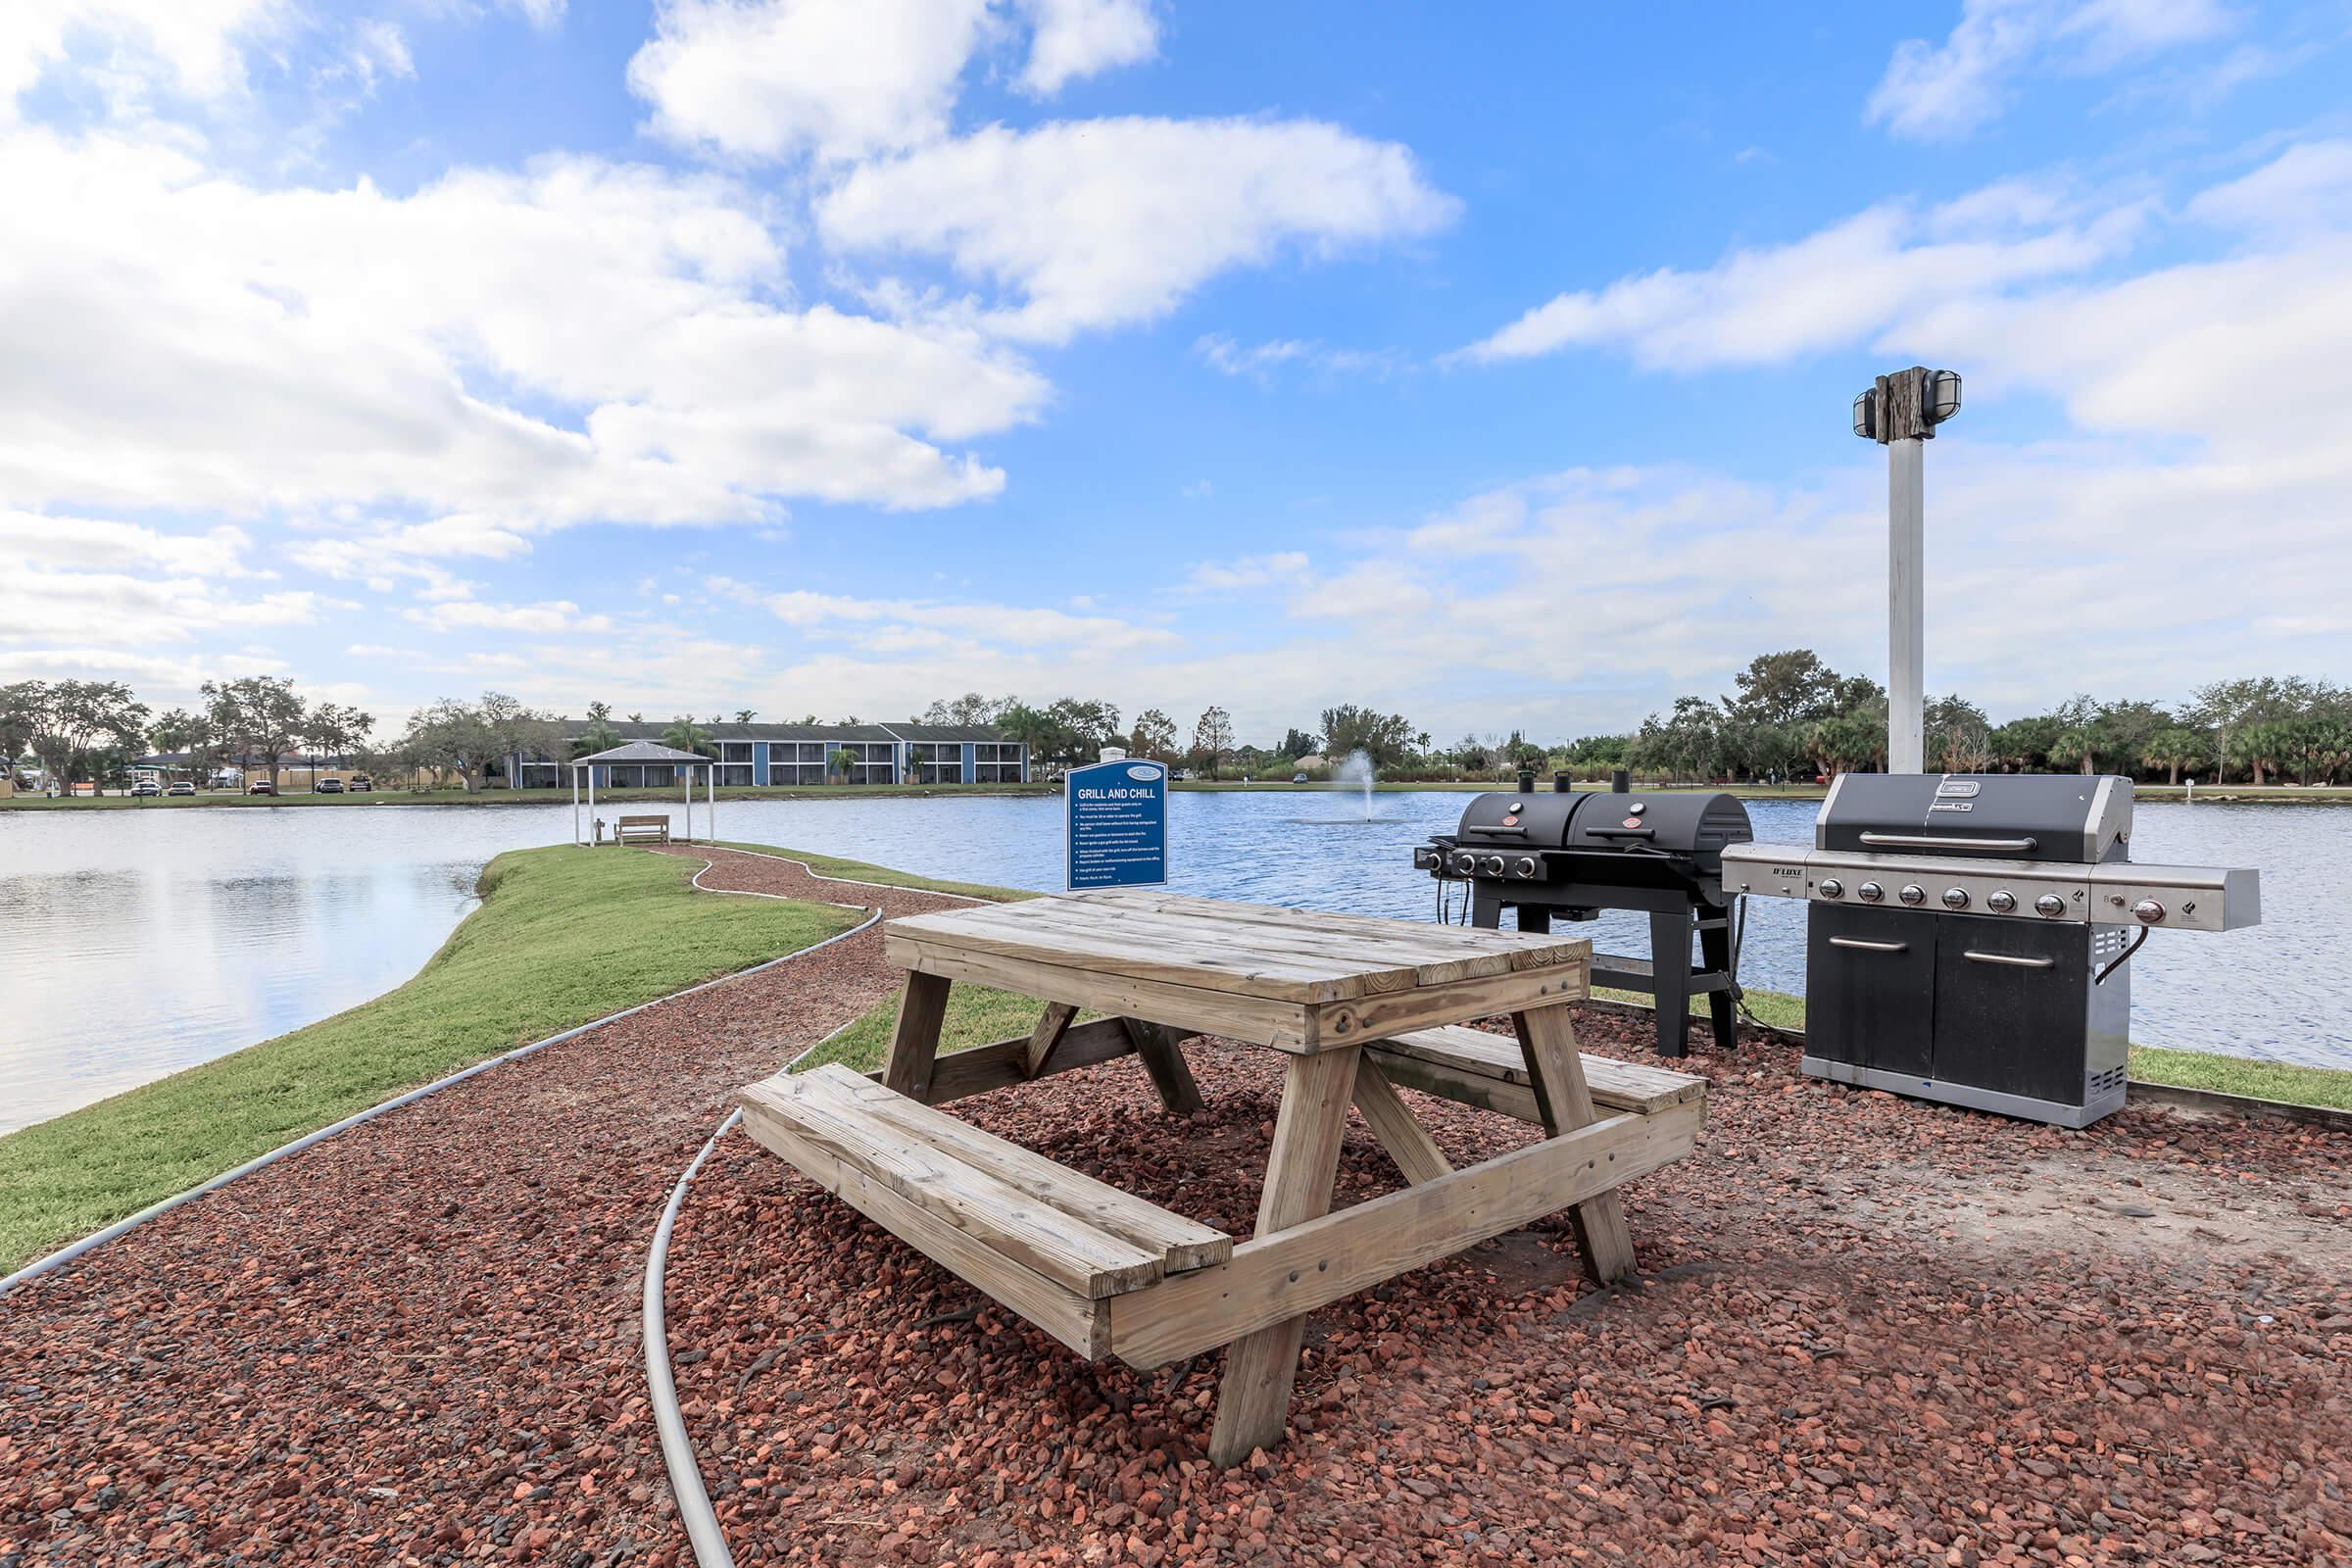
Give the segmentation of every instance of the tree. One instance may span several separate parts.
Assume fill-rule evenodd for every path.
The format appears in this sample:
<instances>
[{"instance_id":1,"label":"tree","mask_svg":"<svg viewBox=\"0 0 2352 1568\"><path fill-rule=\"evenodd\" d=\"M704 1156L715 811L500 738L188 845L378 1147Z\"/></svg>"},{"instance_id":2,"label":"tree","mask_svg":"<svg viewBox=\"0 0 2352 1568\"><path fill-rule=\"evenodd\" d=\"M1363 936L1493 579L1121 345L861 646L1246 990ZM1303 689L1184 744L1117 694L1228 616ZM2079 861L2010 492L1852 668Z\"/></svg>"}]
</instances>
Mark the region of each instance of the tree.
<instances>
[{"instance_id":1,"label":"tree","mask_svg":"<svg viewBox=\"0 0 2352 1568\"><path fill-rule=\"evenodd\" d=\"M756 710L748 709L735 710L734 722L741 724L749 724L756 718Z\"/></svg>"},{"instance_id":2,"label":"tree","mask_svg":"<svg viewBox=\"0 0 2352 1568\"><path fill-rule=\"evenodd\" d=\"M957 698L933 701L915 721L942 726L976 727L995 722L1003 710L1014 706L1009 699L990 699L977 692L968 692Z\"/></svg>"},{"instance_id":3,"label":"tree","mask_svg":"<svg viewBox=\"0 0 2352 1568\"><path fill-rule=\"evenodd\" d=\"M9 727L38 759L44 771L62 788L77 778L92 752L109 745L130 752L141 747L150 710L121 682L66 680L55 682L27 681L6 688L0 700L10 714Z\"/></svg>"},{"instance_id":4,"label":"tree","mask_svg":"<svg viewBox=\"0 0 2352 1568\"><path fill-rule=\"evenodd\" d=\"M1057 726L1055 760L1067 766L1095 761L1103 748L1121 746L1126 738L1118 707L1106 702L1064 698L1055 701L1046 711Z\"/></svg>"},{"instance_id":5,"label":"tree","mask_svg":"<svg viewBox=\"0 0 2352 1568\"><path fill-rule=\"evenodd\" d=\"M2206 736L2193 729L2176 725L2157 731L2144 743L2139 760L2143 766L2167 771L2169 784L2179 785L2182 768L2198 766L2210 754Z\"/></svg>"},{"instance_id":6,"label":"tree","mask_svg":"<svg viewBox=\"0 0 2352 1568\"><path fill-rule=\"evenodd\" d=\"M304 736L314 753L329 759L342 759L346 763L366 741L373 726L373 716L352 706L321 702L312 710L306 721Z\"/></svg>"},{"instance_id":7,"label":"tree","mask_svg":"<svg viewBox=\"0 0 2352 1568\"><path fill-rule=\"evenodd\" d=\"M468 793L480 788L489 765L505 754L503 742L477 707L453 699L441 699L413 714L399 749L404 760L415 768L457 773Z\"/></svg>"},{"instance_id":8,"label":"tree","mask_svg":"<svg viewBox=\"0 0 2352 1568\"><path fill-rule=\"evenodd\" d=\"M1843 680L1808 648L1757 656L1735 679L1738 695L1725 701L1723 710L1730 715L1758 725L1799 725L1831 715L1854 704L1840 701Z\"/></svg>"},{"instance_id":9,"label":"tree","mask_svg":"<svg viewBox=\"0 0 2352 1568\"><path fill-rule=\"evenodd\" d=\"M1281 757L1287 760L1320 753L1323 743L1320 737L1292 727L1287 730L1278 750Z\"/></svg>"},{"instance_id":10,"label":"tree","mask_svg":"<svg viewBox=\"0 0 2352 1568\"><path fill-rule=\"evenodd\" d=\"M2064 725L2058 720L2045 714L2013 720L1996 727L1987 739L1995 763L2014 771L2034 770L2046 763Z\"/></svg>"},{"instance_id":11,"label":"tree","mask_svg":"<svg viewBox=\"0 0 2352 1568\"><path fill-rule=\"evenodd\" d=\"M1324 710L1320 715L1327 752L1335 760L1361 751L1378 770L1400 766L1409 757L1417 731L1402 714L1383 714L1373 710L1352 705L1342 705Z\"/></svg>"},{"instance_id":12,"label":"tree","mask_svg":"<svg viewBox=\"0 0 2352 1568\"><path fill-rule=\"evenodd\" d=\"M2063 762L2076 764L2082 775L2091 775L2095 770L2095 756L2096 738L2090 725L2086 723L2069 723L2060 728L2050 743L2049 759L2054 765Z\"/></svg>"},{"instance_id":13,"label":"tree","mask_svg":"<svg viewBox=\"0 0 2352 1568\"><path fill-rule=\"evenodd\" d=\"M237 758L250 785L257 760L261 763L263 777L274 782L278 762L304 730L308 710L287 678L255 676L204 684L201 689L207 704L207 714L226 754Z\"/></svg>"},{"instance_id":14,"label":"tree","mask_svg":"<svg viewBox=\"0 0 2352 1568\"><path fill-rule=\"evenodd\" d=\"M1058 724L1044 710L1016 702L1005 704L995 721L999 730L1008 739L1026 746L1033 760L1042 763L1052 761L1060 741Z\"/></svg>"},{"instance_id":15,"label":"tree","mask_svg":"<svg viewBox=\"0 0 2352 1568\"><path fill-rule=\"evenodd\" d=\"M695 722L690 716L681 715L674 719L662 736L662 744L677 750L693 752L702 755L715 757L710 733Z\"/></svg>"},{"instance_id":16,"label":"tree","mask_svg":"<svg viewBox=\"0 0 2352 1568\"><path fill-rule=\"evenodd\" d=\"M1924 714L1928 760L1936 771L1979 772L1986 770L1992 762L1991 727L1984 710L1955 693L1925 703Z\"/></svg>"},{"instance_id":17,"label":"tree","mask_svg":"<svg viewBox=\"0 0 2352 1568\"><path fill-rule=\"evenodd\" d=\"M1129 749L1132 755L1165 762L1174 762L1178 752L1178 736L1173 720L1163 711L1154 708L1147 710L1136 718L1129 739Z\"/></svg>"},{"instance_id":18,"label":"tree","mask_svg":"<svg viewBox=\"0 0 2352 1568\"><path fill-rule=\"evenodd\" d=\"M1220 761L1230 754L1234 745L1234 734L1228 713L1220 707L1212 705L1203 711L1197 722L1191 749L1196 765L1204 767L1212 779L1217 778Z\"/></svg>"}]
</instances>

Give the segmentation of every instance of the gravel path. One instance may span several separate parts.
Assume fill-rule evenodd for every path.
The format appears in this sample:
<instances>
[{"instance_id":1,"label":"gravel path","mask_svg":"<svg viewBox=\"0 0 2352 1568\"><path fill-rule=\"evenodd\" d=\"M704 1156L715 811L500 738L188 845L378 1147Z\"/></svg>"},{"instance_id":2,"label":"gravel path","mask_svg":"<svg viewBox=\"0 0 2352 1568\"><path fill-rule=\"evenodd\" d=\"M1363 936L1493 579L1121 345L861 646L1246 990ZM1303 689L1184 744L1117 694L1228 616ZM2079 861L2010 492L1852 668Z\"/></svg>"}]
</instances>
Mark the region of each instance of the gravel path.
<instances>
[{"instance_id":1,"label":"gravel path","mask_svg":"<svg viewBox=\"0 0 2352 1568\"><path fill-rule=\"evenodd\" d=\"M2292 1129L2132 1110L2080 1135L1817 1084L1794 1076L1792 1051L1690 1057L1712 1080L1709 1127L1695 1154L1629 1188L1628 1208L1647 1284L1631 1292L1583 1288L1564 1222L1544 1222L1315 1315L1288 1446L1256 1466L1219 1473L1203 1461L1219 1357L1153 1375L1081 1363L736 1136L706 1166L674 1239L666 1290L684 1408L738 1562L1245 1563L2344 1564L2352 1552L2352 1139ZM1130 1060L961 1103L974 1121L1240 1236L1249 1230L1280 1084L1264 1053L1188 1048L1211 1109L1190 1126L1165 1117ZM1530 1135L1519 1123L1411 1096L1448 1153L1473 1159ZM1397 1180L1359 1123L1343 1159L1341 1202L1391 1189ZM1648 1023L1587 1009L1579 1018L1587 1048L1644 1057Z\"/></svg>"},{"instance_id":2,"label":"gravel path","mask_svg":"<svg viewBox=\"0 0 2352 1568\"><path fill-rule=\"evenodd\" d=\"M505 1560L554 1564L674 1563L683 1557L645 1396L638 1336L643 1258L668 1191L740 1084L767 1072L896 989L876 932L618 1022L377 1119L169 1214L0 1300L0 1564L377 1563ZM705 884L917 912L966 902L819 880L785 862L718 851Z\"/></svg>"}]
</instances>

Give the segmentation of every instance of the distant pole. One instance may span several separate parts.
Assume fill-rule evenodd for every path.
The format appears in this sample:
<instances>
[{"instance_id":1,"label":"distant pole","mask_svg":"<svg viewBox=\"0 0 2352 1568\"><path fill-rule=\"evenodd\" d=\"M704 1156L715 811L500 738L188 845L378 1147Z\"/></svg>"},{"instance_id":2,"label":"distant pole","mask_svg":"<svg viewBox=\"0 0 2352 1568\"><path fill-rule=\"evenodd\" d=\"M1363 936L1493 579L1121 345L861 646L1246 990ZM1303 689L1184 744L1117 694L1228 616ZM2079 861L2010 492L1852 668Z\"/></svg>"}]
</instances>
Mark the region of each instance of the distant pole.
<instances>
[{"instance_id":1,"label":"distant pole","mask_svg":"<svg viewBox=\"0 0 2352 1568\"><path fill-rule=\"evenodd\" d=\"M1924 772L1924 442L1934 437L1936 425L1959 412L1962 382L1956 372L1915 367L1880 378L1851 405L1853 433L1886 445L1888 455L1888 719L1887 768L1890 773Z\"/></svg>"}]
</instances>

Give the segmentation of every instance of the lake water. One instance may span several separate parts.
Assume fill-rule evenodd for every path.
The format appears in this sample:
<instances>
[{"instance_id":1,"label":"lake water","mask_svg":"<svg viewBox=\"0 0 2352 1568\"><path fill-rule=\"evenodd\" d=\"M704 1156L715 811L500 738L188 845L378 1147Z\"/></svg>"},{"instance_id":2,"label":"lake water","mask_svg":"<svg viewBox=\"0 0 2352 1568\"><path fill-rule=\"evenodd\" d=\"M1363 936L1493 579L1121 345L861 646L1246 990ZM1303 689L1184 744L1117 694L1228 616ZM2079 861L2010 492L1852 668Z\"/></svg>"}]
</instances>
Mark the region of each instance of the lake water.
<instances>
[{"instance_id":1,"label":"lake water","mask_svg":"<svg viewBox=\"0 0 2352 1568\"><path fill-rule=\"evenodd\" d=\"M341 1010L398 985L416 970L469 908L479 868L501 850L566 842L573 831L570 806L382 807L0 812L0 1133L30 1123ZM2136 1042L2352 1067L2352 938L2336 902L2352 877L2352 807L2141 803L2134 813L2133 858L2260 868L2265 924L2230 934L2157 933L2132 962ZM1411 846L1456 822L1467 796L1451 792L1381 793L1365 808L1354 792L1175 794L1172 798L1173 884L1182 892L1429 919L1436 906L1432 882L1409 866ZM717 824L727 838L798 847L949 878L1044 889L1059 885L1060 803L1051 797L721 801ZM1788 900L1755 900L1750 906L1740 974L1757 989L1803 991L1803 906ZM1759 840L1809 843L1814 802L1749 802ZM1645 919L1617 913L1585 928L1602 950L1647 955Z\"/></svg>"}]
</instances>

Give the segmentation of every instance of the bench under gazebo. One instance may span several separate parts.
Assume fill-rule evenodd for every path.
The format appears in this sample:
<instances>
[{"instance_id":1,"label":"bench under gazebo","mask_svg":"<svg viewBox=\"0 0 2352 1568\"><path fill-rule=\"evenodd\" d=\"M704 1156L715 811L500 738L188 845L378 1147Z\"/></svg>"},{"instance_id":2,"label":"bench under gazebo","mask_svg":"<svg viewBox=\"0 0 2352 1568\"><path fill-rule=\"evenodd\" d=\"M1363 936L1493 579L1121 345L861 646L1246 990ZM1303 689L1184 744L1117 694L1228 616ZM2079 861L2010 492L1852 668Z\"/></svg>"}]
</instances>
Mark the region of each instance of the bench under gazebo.
<instances>
[{"instance_id":1,"label":"bench under gazebo","mask_svg":"<svg viewBox=\"0 0 2352 1568\"><path fill-rule=\"evenodd\" d=\"M681 779L686 819L683 840L692 842L692 794L693 768L705 768L707 781L707 841L715 838L715 760L700 754L650 741L638 740L570 760L574 815L574 844L600 845L606 841L602 823L595 818L596 768L608 766L641 764L671 765ZM668 820L665 814L658 818L618 817L612 843L628 843L634 834L668 842ZM582 770L586 770L586 803L590 827L589 837L582 839L580 814Z\"/></svg>"}]
</instances>

